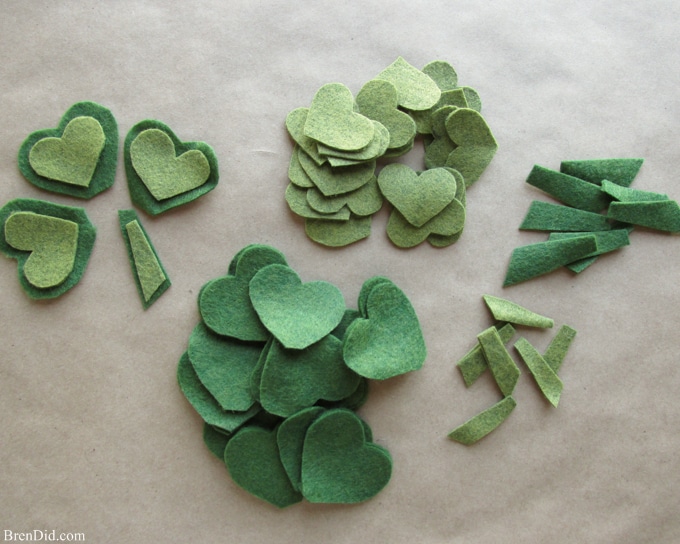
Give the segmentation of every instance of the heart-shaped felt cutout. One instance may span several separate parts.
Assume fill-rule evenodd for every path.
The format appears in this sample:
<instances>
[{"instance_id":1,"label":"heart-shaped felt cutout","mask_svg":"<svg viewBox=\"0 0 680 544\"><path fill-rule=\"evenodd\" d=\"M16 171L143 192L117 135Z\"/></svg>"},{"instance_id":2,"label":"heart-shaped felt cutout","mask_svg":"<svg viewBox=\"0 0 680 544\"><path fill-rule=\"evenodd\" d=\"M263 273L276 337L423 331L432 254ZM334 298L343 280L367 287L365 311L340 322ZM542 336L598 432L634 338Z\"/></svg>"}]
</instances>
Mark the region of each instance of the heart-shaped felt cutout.
<instances>
[{"instance_id":1,"label":"heart-shaped felt cutout","mask_svg":"<svg viewBox=\"0 0 680 544\"><path fill-rule=\"evenodd\" d=\"M17 250L31 252L23 266L23 273L28 281L36 288L43 289L54 287L64 282L73 270L78 246L78 223L56 217L28 212L17 212L7 218L4 228L5 239L8 244Z\"/></svg>"},{"instance_id":2,"label":"heart-shaped felt cutout","mask_svg":"<svg viewBox=\"0 0 680 544\"><path fill-rule=\"evenodd\" d=\"M298 153L298 158L302 167L317 188L326 196L332 196L347 193L356 190L371 180L374 176L376 164L375 160L340 168L333 168L330 164L318 165L301 149Z\"/></svg>"},{"instance_id":3,"label":"heart-shaped felt cutout","mask_svg":"<svg viewBox=\"0 0 680 544\"><path fill-rule=\"evenodd\" d=\"M288 477L280 458L276 437L276 430L272 431L256 426L249 426L241 429L233 436L226 446L224 458L228 471L235 482L241 487L252 494L280 508L286 507L302 500L301 494L295 490Z\"/></svg>"},{"instance_id":4,"label":"heart-shaped felt cutout","mask_svg":"<svg viewBox=\"0 0 680 544\"><path fill-rule=\"evenodd\" d=\"M465 207L458 199L454 199L436 216L420 227L415 227L397 210L392 211L386 228L388 236L395 245L402 248L408 248L416 246L432 236L444 237L450 241L456 241L451 238L461 233L464 227L466 215Z\"/></svg>"},{"instance_id":5,"label":"heart-shaped felt cutout","mask_svg":"<svg viewBox=\"0 0 680 544\"><path fill-rule=\"evenodd\" d=\"M398 97L398 104L406 109L417 111L430 109L439 99L441 92L434 80L407 62L402 57L398 57L393 63L377 75L374 79L384 80L389 82L396 88Z\"/></svg>"},{"instance_id":6,"label":"heart-shaped felt cutout","mask_svg":"<svg viewBox=\"0 0 680 544\"><path fill-rule=\"evenodd\" d=\"M383 202L383 197L379 189L377 182L377 178L373 177L371 180L358 189L354 191L331 197L326 197L317 188L312 188L306 191L306 199L310 207L321 214L328 213L334 213L342 209L346 206L354 215L365 217L373 214L381 209Z\"/></svg>"},{"instance_id":7,"label":"heart-shaped felt cutout","mask_svg":"<svg viewBox=\"0 0 680 544\"><path fill-rule=\"evenodd\" d=\"M356 151L347 151L339 150L320 144L317 145L320 155L328 158L329 164L333 167L349 166L376 159L383 155L387 149L390 141L390 135L386 127L377 121L372 120L375 129L374 136L370 143L365 147Z\"/></svg>"},{"instance_id":8,"label":"heart-shaped felt cutout","mask_svg":"<svg viewBox=\"0 0 680 544\"><path fill-rule=\"evenodd\" d=\"M81 116L73 119L67 124L61 137L49 137L39 140L31 149L29 153L29 161L34 171L41 176L54 180L82 187L88 187L94 173L106 139L104 132L99 122L93 117Z\"/></svg>"},{"instance_id":9,"label":"heart-shaped felt cutout","mask_svg":"<svg viewBox=\"0 0 680 544\"><path fill-rule=\"evenodd\" d=\"M378 445L367 442L362 422L353 412L346 410L330 410L316 419L309 427L305 436L301 467L302 492L306 499L313 503L333 503L352 504L370 499L383 489L390 480L392 471L392 460L388 451Z\"/></svg>"},{"instance_id":10,"label":"heart-shaped felt cutout","mask_svg":"<svg viewBox=\"0 0 680 544\"><path fill-rule=\"evenodd\" d=\"M463 176L468 187L478 179L495 155L498 145L490 129L481 114L470 108L459 108L448 116L446 120L446 129L450 138L457 146L449 155L446 165L459 171Z\"/></svg>"},{"instance_id":11,"label":"heart-shaped felt cutout","mask_svg":"<svg viewBox=\"0 0 680 544\"><path fill-rule=\"evenodd\" d=\"M305 232L310 239L325 246L332 247L342 247L366 238L370 235L372 217L350 216L349 220L341 222L321 219L305 219Z\"/></svg>"},{"instance_id":12,"label":"heart-shaped felt cutout","mask_svg":"<svg viewBox=\"0 0 680 544\"><path fill-rule=\"evenodd\" d=\"M315 419L324 412L324 408L316 406L304 409L285 419L278 428L277 433L277 442L281 461L294 488L299 492L302 486L301 465L304 441L308 429Z\"/></svg>"},{"instance_id":13,"label":"heart-shaped felt cutout","mask_svg":"<svg viewBox=\"0 0 680 544\"><path fill-rule=\"evenodd\" d=\"M287 349L303 349L329 334L340 322L344 314L345 306L343 295L333 284L321 281L302 283L295 271L281 264L272 264L259 270L250 281L250 297L255 310L263 324Z\"/></svg>"},{"instance_id":14,"label":"heart-shaped felt cutout","mask_svg":"<svg viewBox=\"0 0 680 544\"><path fill-rule=\"evenodd\" d=\"M350 212L345 203L334 197L328 197L333 199L332 204L339 204L339 206L328 205L324 208L332 211L325 212L320 211L311 206L308 197L308 192L314 190L318 192L316 189L306 189L299 187L293 183L289 183L285 192L285 198L292 212L301 217L331 220L338 221L347 221L350 216Z\"/></svg>"},{"instance_id":15,"label":"heart-shaped felt cutout","mask_svg":"<svg viewBox=\"0 0 680 544\"><path fill-rule=\"evenodd\" d=\"M378 184L382 193L388 201L392 203L413 226L420 227L437 215L454 199L456 192L456 178L444 168L440 168L424 171L419 175L405 164L393 163L383 168L378 177Z\"/></svg>"},{"instance_id":16,"label":"heart-shaped felt cutout","mask_svg":"<svg viewBox=\"0 0 680 544\"><path fill-rule=\"evenodd\" d=\"M304 127L304 135L328 146L341 150L350 151L362 149L370 143L374 135L374 126L370 119L354 111L354 99L350 90L345 86L339 83L331 83L323 86L319 89L314 97L308 112Z\"/></svg>"},{"instance_id":17,"label":"heart-shaped felt cutout","mask_svg":"<svg viewBox=\"0 0 680 544\"><path fill-rule=\"evenodd\" d=\"M426 349L419 321L414 309L405 294L392 282L382 280L375 283L366 297L364 317L356 320L349 326L345 336L343 355L347 365L358 374L367 378L383 380L421 368L426 356Z\"/></svg>"}]
</instances>

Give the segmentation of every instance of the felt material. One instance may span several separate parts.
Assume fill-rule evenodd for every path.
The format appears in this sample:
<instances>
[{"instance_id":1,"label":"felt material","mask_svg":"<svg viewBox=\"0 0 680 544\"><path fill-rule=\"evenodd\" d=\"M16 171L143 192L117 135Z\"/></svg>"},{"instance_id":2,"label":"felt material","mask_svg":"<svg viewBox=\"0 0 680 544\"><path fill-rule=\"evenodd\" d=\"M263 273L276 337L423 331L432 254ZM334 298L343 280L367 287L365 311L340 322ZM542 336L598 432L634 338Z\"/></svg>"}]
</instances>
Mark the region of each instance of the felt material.
<instances>
[{"instance_id":1,"label":"felt material","mask_svg":"<svg viewBox=\"0 0 680 544\"><path fill-rule=\"evenodd\" d=\"M526 182L546 192L564 204L583 210L597 213L605 209L611 200L607 194L597 185L569 175L535 165L527 178Z\"/></svg>"},{"instance_id":2,"label":"felt material","mask_svg":"<svg viewBox=\"0 0 680 544\"><path fill-rule=\"evenodd\" d=\"M301 491L302 485L302 458L305 436L309 427L325 410L321 407L316 406L303 409L296 413L285 419L278 428L277 433L277 443L282 464L293 487L297 491Z\"/></svg>"},{"instance_id":3,"label":"felt material","mask_svg":"<svg viewBox=\"0 0 680 544\"><path fill-rule=\"evenodd\" d=\"M256 364L250 376L249 382L250 392L256 403L260 403L260 390L264 369L269 352L274 342L274 338L272 336L265 344L261 351Z\"/></svg>"},{"instance_id":4,"label":"felt material","mask_svg":"<svg viewBox=\"0 0 680 544\"><path fill-rule=\"evenodd\" d=\"M260 269L251 279L249 287L252 304L264 326L288 349L304 349L330 333L340 322L344 314L345 306L343 295L334 285L321 281L302 283L295 271L282 264L271 264Z\"/></svg>"},{"instance_id":5,"label":"felt material","mask_svg":"<svg viewBox=\"0 0 680 544\"><path fill-rule=\"evenodd\" d=\"M525 326L543 328L552 328L554 325L554 320L536 313L509 300L489 295L483 295L483 299L489 309L496 320Z\"/></svg>"},{"instance_id":6,"label":"felt material","mask_svg":"<svg viewBox=\"0 0 680 544\"><path fill-rule=\"evenodd\" d=\"M526 364L543 394L546 398L553 406L557 407L559 402L563 387L563 383L537 350L529 341L522 337L513 345Z\"/></svg>"},{"instance_id":7,"label":"felt material","mask_svg":"<svg viewBox=\"0 0 680 544\"><path fill-rule=\"evenodd\" d=\"M515 399L511 396L507 396L496 404L473 417L449 433L449 438L465 445L472 445L490 433L503 423L514 409L516 405Z\"/></svg>"},{"instance_id":8,"label":"felt material","mask_svg":"<svg viewBox=\"0 0 680 544\"><path fill-rule=\"evenodd\" d=\"M168 125L156 120L143 120L132 127L125 138L124 147L124 161L129 193L134 204L151 215L158 215L176 207L193 201L214 189L219 179L218 161L213 149L206 142L182 142Z\"/></svg>"},{"instance_id":9,"label":"felt material","mask_svg":"<svg viewBox=\"0 0 680 544\"><path fill-rule=\"evenodd\" d=\"M96 230L83 209L32 199L15 199L6 203L0 210L0 225L2 225L2 236L0 240L0 251L6 256L17 260L19 281L26 294L33 299L46 299L58 297L74 287L80 280L86 269L96 238Z\"/></svg>"},{"instance_id":10,"label":"felt material","mask_svg":"<svg viewBox=\"0 0 680 544\"><path fill-rule=\"evenodd\" d=\"M224 460L232 479L241 487L252 494L280 508L284 508L301 501L302 497L300 493L294 489L281 462L276 437L276 430L272 431L255 426L247 426L239 430L231 439L226 446Z\"/></svg>"},{"instance_id":11,"label":"felt material","mask_svg":"<svg viewBox=\"0 0 680 544\"><path fill-rule=\"evenodd\" d=\"M614 159L600 159L578 160L562 161L560 167L561 172L574 176L599 185L605 179L618 185L628 187L632 182L638 173L645 159L637 158L616 158Z\"/></svg>"},{"instance_id":12,"label":"felt material","mask_svg":"<svg viewBox=\"0 0 680 544\"><path fill-rule=\"evenodd\" d=\"M495 327L490 327L478 335L478 340L487 363L500 390L505 397L512 395L520 375L520 371L516 364L508 352Z\"/></svg>"},{"instance_id":13,"label":"felt material","mask_svg":"<svg viewBox=\"0 0 680 544\"><path fill-rule=\"evenodd\" d=\"M386 486L392 475L392 460L388 451L380 446L366 441L364 427L361 421L353 412L346 410L331 410L319 416L309 427L305 437L302 458L302 491L306 499L313 503L338 503L349 504L363 502L373 497Z\"/></svg>"},{"instance_id":14,"label":"felt material","mask_svg":"<svg viewBox=\"0 0 680 544\"><path fill-rule=\"evenodd\" d=\"M378 177L378 184L383 195L391 204L395 206L407 221L416 227L420 227L437 215L455 198L456 190L456 178L445 169L441 168L429 170L418 174L405 164L394 163L386 166L382 169Z\"/></svg>"},{"instance_id":15,"label":"felt material","mask_svg":"<svg viewBox=\"0 0 680 544\"><path fill-rule=\"evenodd\" d=\"M233 432L256 415L261 409L259 405L254 405L244 411L225 411L200 380L190 360L187 351L180 358L177 368L177 379L180 389L187 400L207 425L218 428L225 432Z\"/></svg>"},{"instance_id":16,"label":"felt material","mask_svg":"<svg viewBox=\"0 0 680 544\"><path fill-rule=\"evenodd\" d=\"M333 148L349 151L362 149L370 143L374 134L374 126L370 119L354 111L354 99L350 90L341 83L329 83L321 87L315 95L308 111L304 127L304 134L308 137Z\"/></svg>"},{"instance_id":17,"label":"felt material","mask_svg":"<svg viewBox=\"0 0 680 544\"><path fill-rule=\"evenodd\" d=\"M31 133L21 145L18 155L18 163L20 171L29 182L44 190L84 199L89 199L112 186L114 182L118 155L118 128L116 120L110 110L93 102L84 101L72 105L63 116L57 128L41 130Z\"/></svg>"},{"instance_id":18,"label":"felt material","mask_svg":"<svg viewBox=\"0 0 680 544\"><path fill-rule=\"evenodd\" d=\"M440 137L436 137L430 144L426 145L424 161L427 168L434 168L445 167L450 154L456 149L456 146L447 135Z\"/></svg>"},{"instance_id":19,"label":"felt material","mask_svg":"<svg viewBox=\"0 0 680 544\"><path fill-rule=\"evenodd\" d=\"M325 196L332 196L350 192L359 188L369 181L374 177L375 165L375 161L369 161L356 165L339 168L334 168L329 164L317 165L307 154L300 150L298 153L298 158L302 167L313 183Z\"/></svg>"},{"instance_id":20,"label":"felt material","mask_svg":"<svg viewBox=\"0 0 680 544\"><path fill-rule=\"evenodd\" d=\"M266 245L252 244L243 249L235 259L236 263L233 273L210 281L202 288L198 301L199 310L205 325L215 333L245 341L265 341L271 336L258 317L249 296L249 284L251 279L261 268L274 263L287 265L285 257L280 251Z\"/></svg>"},{"instance_id":21,"label":"felt material","mask_svg":"<svg viewBox=\"0 0 680 544\"><path fill-rule=\"evenodd\" d=\"M449 154L446 165L459 171L463 176L468 187L478 180L495 155L498 145L490 129L481 114L474 109L459 108L448 116L446 120L446 129L450 138L457 147Z\"/></svg>"},{"instance_id":22,"label":"felt material","mask_svg":"<svg viewBox=\"0 0 680 544\"><path fill-rule=\"evenodd\" d=\"M342 408L355 411L362 407L366 403L370 389L369 381L366 378L360 377L359 383L355 391L347 397L338 401L319 401L318 405L328 408ZM371 436L367 430L366 432L367 440Z\"/></svg>"},{"instance_id":23,"label":"felt material","mask_svg":"<svg viewBox=\"0 0 680 544\"><path fill-rule=\"evenodd\" d=\"M288 177L291 182L297 186L303 188L310 188L315 187L315 184L303 168L299 159L299 154L302 152L300 147L296 146L291 156L291 159L289 163Z\"/></svg>"},{"instance_id":24,"label":"felt material","mask_svg":"<svg viewBox=\"0 0 680 544\"><path fill-rule=\"evenodd\" d=\"M374 136L367 146L359 150L351 151L338 150L320 143L316 144L320 155L327 158L332 167L353 165L359 163L376 159L383 155L387 149L390 141L390 134L386 127L374 120L372 120L374 128Z\"/></svg>"},{"instance_id":25,"label":"felt material","mask_svg":"<svg viewBox=\"0 0 680 544\"><path fill-rule=\"evenodd\" d=\"M436 60L428 63L423 67L422 72L429 76L443 92L444 91L455 89L458 85L458 77L456 72L452 65L446 61L440 60Z\"/></svg>"},{"instance_id":26,"label":"felt material","mask_svg":"<svg viewBox=\"0 0 680 544\"><path fill-rule=\"evenodd\" d=\"M461 89L465 95L466 101L470 108L480 113L482 109L482 104L480 95L476 90L472 88L464 85Z\"/></svg>"},{"instance_id":27,"label":"felt material","mask_svg":"<svg viewBox=\"0 0 680 544\"><path fill-rule=\"evenodd\" d=\"M343 203L337 210L326 212L321 212L312 207L309 202L307 195L309 190L301 188L291 182L287 187L285 193L285 199L289 206L292 212L301 217L321 219L332 221L347 221L350 216L350 209Z\"/></svg>"},{"instance_id":28,"label":"felt material","mask_svg":"<svg viewBox=\"0 0 680 544\"><path fill-rule=\"evenodd\" d=\"M305 232L311 240L328 247L340 247L352 244L368 237L371 231L371 216L364 217L356 216L350 216L350 220L343 222L332 221L321 219L305 219Z\"/></svg>"},{"instance_id":29,"label":"felt material","mask_svg":"<svg viewBox=\"0 0 680 544\"><path fill-rule=\"evenodd\" d=\"M513 250L503 286L513 285L553 271L565 265L583 258L597 251L597 242L595 236L591 235L579 236L562 240L555 240L537 243L519 247Z\"/></svg>"},{"instance_id":30,"label":"felt material","mask_svg":"<svg viewBox=\"0 0 680 544\"><path fill-rule=\"evenodd\" d=\"M393 63L378 74L375 79L388 81L396 88L398 105L408 110L426 110L432 107L438 100L441 92L438 86L430 77L411 65L400 56Z\"/></svg>"},{"instance_id":31,"label":"felt material","mask_svg":"<svg viewBox=\"0 0 680 544\"><path fill-rule=\"evenodd\" d=\"M288 417L300 410L311 406L320 400L338 401L352 394L359 385L359 376L346 366L343 359L343 342L330 334L303 350L286 350L277 342L273 343L268 353L260 381L260 404L270 413L284 417Z\"/></svg>"},{"instance_id":32,"label":"felt material","mask_svg":"<svg viewBox=\"0 0 680 544\"><path fill-rule=\"evenodd\" d=\"M614 201L610 205L607 214L609 219L657 230L674 233L680 232L680 207L676 201L672 200L663 200L659 201L623 202Z\"/></svg>"},{"instance_id":33,"label":"felt material","mask_svg":"<svg viewBox=\"0 0 680 544\"><path fill-rule=\"evenodd\" d=\"M341 340L343 340L348 327L353 321L362 316L358 310L347 308L344 313L342 319L338 325L331 333L332 335Z\"/></svg>"},{"instance_id":34,"label":"felt material","mask_svg":"<svg viewBox=\"0 0 680 544\"><path fill-rule=\"evenodd\" d=\"M307 202L311 208L321 213L335 213L334 210L342 210L345 205L353 215L364 217L372 215L381 209L383 202L383 197L378 186L377 179L374 175L368 182L358 189L354 191L331 197L326 197L316 188L309 189L306 193Z\"/></svg>"},{"instance_id":35,"label":"felt material","mask_svg":"<svg viewBox=\"0 0 680 544\"><path fill-rule=\"evenodd\" d=\"M223 461L226 446L231 437L230 433L221 432L207 423L204 423L203 430L203 441L209 451L219 459Z\"/></svg>"},{"instance_id":36,"label":"felt material","mask_svg":"<svg viewBox=\"0 0 680 544\"><path fill-rule=\"evenodd\" d=\"M403 248L413 247L428 239L433 235L438 235L442 237L451 237L461 232L464 227L466 215L465 207L460 201L454 198L439 214L420 227L415 227L408 222L398 210L394 209L390 215L387 226L387 233L390 240L397 246Z\"/></svg>"},{"instance_id":37,"label":"felt material","mask_svg":"<svg viewBox=\"0 0 680 544\"><path fill-rule=\"evenodd\" d=\"M298 146L318 164L320 165L327 161L327 158L319 155L317 141L305 135L304 128L309 110L309 108L296 108L287 115L285 123L287 131L291 137L296 143L296 148Z\"/></svg>"},{"instance_id":38,"label":"felt material","mask_svg":"<svg viewBox=\"0 0 680 544\"><path fill-rule=\"evenodd\" d=\"M629 229L614 229L609 231L601 231L590 233L585 232L579 233L564 233L556 232L550 234L549 240L559 240L577 237L591 234L596 237L597 250L584 258L566 265L572 271L578 273L582 271L594 262L594 257L619 249L630 244L629 233Z\"/></svg>"},{"instance_id":39,"label":"felt material","mask_svg":"<svg viewBox=\"0 0 680 544\"><path fill-rule=\"evenodd\" d=\"M251 408L255 402L250 389L250 377L258 361L262 345L246 343L216 335L201 322L194 328L189 339L188 354L192 365L202 383L224 410L237 411L245 411Z\"/></svg>"},{"instance_id":40,"label":"felt material","mask_svg":"<svg viewBox=\"0 0 680 544\"><path fill-rule=\"evenodd\" d=\"M551 341L548 347L544 353L543 358L556 375L559 371L571 344L576 335L577 331L567 325L563 325L558 331Z\"/></svg>"},{"instance_id":41,"label":"felt material","mask_svg":"<svg viewBox=\"0 0 680 544\"><path fill-rule=\"evenodd\" d=\"M478 341L473 348L461 358L457 361L456 365L460 371L467 388L469 387L488 369L488 365L482 349L481 345ZM503 344L507 344L515 333L515 328L509 323L505 323L498 331L499 336Z\"/></svg>"},{"instance_id":42,"label":"felt material","mask_svg":"<svg viewBox=\"0 0 680 544\"><path fill-rule=\"evenodd\" d=\"M366 296L365 309L362 313L362 317L357 319L348 327L345 337L343 355L347 366L360 375L372 379L383 380L421 368L426 358L426 349L417 315L406 295L392 281L381 281L372 287Z\"/></svg>"},{"instance_id":43,"label":"felt material","mask_svg":"<svg viewBox=\"0 0 680 544\"><path fill-rule=\"evenodd\" d=\"M612 228L606 216L557 204L533 200L519 230L564 231L576 232L587 231L591 232L608 230Z\"/></svg>"},{"instance_id":44,"label":"felt material","mask_svg":"<svg viewBox=\"0 0 680 544\"><path fill-rule=\"evenodd\" d=\"M669 200L669 197L665 194L634 189L616 184L607 180L602 180L601 186L601 190L615 199L615 200L627 202L638 201L652 201Z\"/></svg>"},{"instance_id":45,"label":"felt material","mask_svg":"<svg viewBox=\"0 0 680 544\"><path fill-rule=\"evenodd\" d=\"M364 281L359 293L357 302L359 317L365 317L367 314L368 297L375 287L381 284L391 284L392 282L390 279L384 276L374 276Z\"/></svg>"},{"instance_id":46,"label":"felt material","mask_svg":"<svg viewBox=\"0 0 680 544\"><path fill-rule=\"evenodd\" d=\"M152 304L170 287L171 282L146 231L142 225L137 214L134 210L119 210L118 214L121 231L132 270L134 279L143 306L146 310Z\"/></svg>"}]
</instances>

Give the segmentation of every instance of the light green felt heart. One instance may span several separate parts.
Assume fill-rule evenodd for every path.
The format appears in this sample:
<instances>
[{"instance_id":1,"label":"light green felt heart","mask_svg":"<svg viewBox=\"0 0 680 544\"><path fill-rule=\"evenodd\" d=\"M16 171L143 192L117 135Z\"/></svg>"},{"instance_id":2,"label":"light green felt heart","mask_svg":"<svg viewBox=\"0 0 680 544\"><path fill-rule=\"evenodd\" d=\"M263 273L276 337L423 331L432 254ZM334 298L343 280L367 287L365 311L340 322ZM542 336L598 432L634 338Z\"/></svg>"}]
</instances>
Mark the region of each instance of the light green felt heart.
<instances>
[{"instance_id":1,"label":"light green felt heart","mask_svg":"<svg viewBox=\"0 0 680 544\"><path fill-rule=\"evenodd\" d=\"M292 212L301 217L308 218L313 218L338 221L345 221L349 219L350 213L344 202L341 202L339 198L333 197L333 203L338 203L337 209L335 206L325 206L330 211L320 211L310 205L308 198L308 192L317 190L315 188L307 189L302 188L290 182L285 191L285 199L289 206ZM326 199L320 192L322 199ZM339 195L340 198L345 195Z\"/></svg>"},{"instance_id":2,"label":"light green felt heart","mask_svg":"<svg viewBox=\"0 0 680 544\"><path fill-rule=\"evenodd\" d=\"M450 172L443 168L434 169L425 171L419 175L405 164L394 163L386 166L382 169L378 177L378 184L382 193L388 201L394 205L413 226L420 227L437 215L455 198L456 190L456 179Z\"/></svg>"},{"instance_id":3,"label":"light green felt heart","mask_svg":"<svg viewBox=\"0 0 680 544\"><path fill-rule=\"evenodd\" d=\"M429 76L438 86L443 91L454 90L458 85L458 77L456 71L448 62L440 60L436 60L430 62L423 67L422 72Z\"/></svg>"},{"instance_id":4,"label":"light green felt heart","mask_svg":"<svg viewBox=\"0 0 680 544\"><path fill-rule=\"evenodd\" d=\"M18 250L32 252L23 265L23 273L30 284L39 289L45 289L57 286L64 282L74 268L78 244L79 227L77 223L69 220L30 212L16 212L7 218L4 228L4 232L6 243Z\"/></svg>"},{"instance_id":5,"label":"light green felt heart","mask_svg":"<svg viewBox=\"0 0 680 544\"><path fill-rule=\"evenodd\" d=\"M365 147L359 150L353 151L344 151L335 149L318 143L318 150L321 156L327 157L329 162L332 167L345 166L349 166L376 159L382 156L387 149L390 139L390 135L386 127L377 121L372 120L375 129L374 136L370 143Z\"/></svg>"},{"instance_id":6,"label":"light green felt heart","mask_svg":"<svg viewBox=\"0 0 680 544\"><path fill-rule=\"evenodd\" d=\"M326 412L317 418L309 427L306 434L302 456L301 478L302 482L302 493L307 500L313 503L335 503L348 504L357 503L370 499L383 489L390 480L392 471L392 458L387 450L366 440L364 426L359 418L351 411L338 409Z\"/></svg>"},{"instance_id":7,"label":"light green felt heart","mask_svg":"<svg viewBox=\"0 0 680 544\"><path fill-rule=\"evenodd\" d=\"M457 146L450 154L446 165L456 169L462 174L468 187L478 180L495 155L498 145L490 129L481 114L472 109L459 108L448 116L446 123L447 134Z\"/></svg>"},{"instance_id":8,"label":"light green felt heart","mask_svg":"<svg viewBox=\"0 0 680 544\"><path fill-rule=\"evenodd\" d=\"M455 197L439 214L420 227L416 227L406 220L398 210L392 210L386 229L389 239L397 246L403 248L413 247L434 236L442 237L437 241L436 239L432 245L436 247L439 242L442 247L456 241L452 238L462 232L465 224L466 213L465 206Z\"/></svg>"},{"instance_id":9,"label":"light green felt heart","mask_svg":"<svg viewBox=\"0 0 680 544\"><path fill-rule=\"evenodd\" d=\"M291 159L289 163L288 176L290 182L301 188L308 188L315 187L315 184L303 168L300 162L299 155L301 153L306 153L298 146L296 146L291 156Z\"/></svg>"},{"instance_id":10,"label":"light green felt heart","mask_svg":"<svg viewBox=\"0 0 680 544\"><path fill-rule=\"evenodd\" d=\"M407 145L415 138L416 128L414 120L406 113L398 109L397 89L390 82L382 80L372 80L365 84L357 95L356 100L359 110L363 115L380 123L388 130L390 138L388 148L390 149L399 148Z\"/></svg>"},{"instance_id":11,"label":"light green felt heart","mask_svg":"<svg viewBox=\"0 0 680 544\"><path fill-rule=\"evenodd\" d=\"M435 81L427 75L408 63L402 57L398 57L393 63L382 71L374 79L386 80L396 88L398 97L398 104L406 109L417 111L430 109L439 99L441 92Z\"/></svg>"},{"instance_id":12,"label":"light green felt heart","mask_svg":"<svg viewBox=\"0 0 680 544\"><path fill-rule=\"evenodd\" d=\"M309 109L307 108L296 108L287 115L285 123L287 131L291 137L296 143L296 145L303 149L316 163L320 165L326 162L326 158L321 156L318 151L318 144L314 139L310 138L304 134L304 129Z\"/></svg>"},{"instance_id":13,"label":"light green felt heart","mask_svg":"<svg viewBox=\"0 0 680 544\"><path fill-rule=\"evenodd\" d=\"M376 164L375 160L364 162L356 165L337 168L333 168L330 164L318 165L305 152L301 150L297 153L300 164L315 186L326 196L332 196L353 191L359 188L372 179L374 175Z\"/></svg>"},{"instance_id":14,"label":"light green felt heart","mask_svg":"<svg viewBox=\"0 0 680 544\"><path fill-rule=\"evenodd\" d=\"M202 151L194 148L176 157L175 145L167 133L159 129L152 128L141 131L130 145L130 155L133 167L153 197L158 200L164 200L190 191L204 184L209 178L211 169L208 160Z\"/></svg>"},{"instance_id":15,"label":"light green felt heart","mask_svg":"<svg viewBox=\"0 0 680 544\"><path fill-rule=\"evenodd\" d=\"M358 374L370 379L386 379L418 369L423 365L426 355L426 348L417 315L406 295L392 282L383 280L376 283L366 297L364 317L355 320L346 331L343 353L346 364Z\"/></svg>"},{"instance_id":16,"label":"light green felt heart","mask_svg":"<svg viewBox=\"0 0 680 544\"><path fill-rule=\"evenodd\" d=\"M332 247L342 247L351 244L368 237L371 231L371 224L372 220L371 216L362 217L356 216L350 216L349 220L341 222L321 219L305 219L305 231L308 237L314 241L325 246Z\"/></svg>"},{"instance_id":17,"label":"light green felt heart","mask_svg":"<svg viewBox=\"0 0 680 544\"><path fill-rule=\"evenodd\" d=\"M350 90L345 86L339 83L330 83L321 87L314 97L308 112L304 127L304 135L328 146L341 150L350 151L362 149L370 143L374 135L374 126L370 119L354 111L354 99Z\"/></svg>"},{"instance_id":18,"label":"light green felt heart","mask_svg":"<svg viewBox=\"0 0 680 544\"><path fill-rule=\"evenodd\" d=\"M80 116L73 119L66 125L61 137L48 137L37 141L29 151L29 162L34 171L39 175L43 177L81 187L88 187L95 171L101 153L104 147L106 137L102 126L95 118L87 116Z\"/></svg>"},{"instance_id":19,"label":"light green felt heart","mask_svg":"<svg viewBox=\"0 0 680 544\"><path fill-rule=\"evenodd\" d=\"M379 189L377 182L377 178L373 177L370 181L358 189L352 192L330 197L326 197L316 188L309 189L306 193L306 198L309 206L320 213L334 213L341 210L345 206L355 215L363 217L371 215L379 211L383 203L383 197Z\"/></svg>"},{"instance_id":20,"label":"light green felt heart","mask_svg":"<svg viewBox=\"0 0 680 544\"><path fill-rule=\"evenodd\" d=\"M303 349L327 335L341 322L345 309L343 294L331 283L320 281L302 283L295 271L281 264L271 264L258 271L250 281L250 297L254 308L263 324L287 349Z\"/></svg>"}]
</instances>

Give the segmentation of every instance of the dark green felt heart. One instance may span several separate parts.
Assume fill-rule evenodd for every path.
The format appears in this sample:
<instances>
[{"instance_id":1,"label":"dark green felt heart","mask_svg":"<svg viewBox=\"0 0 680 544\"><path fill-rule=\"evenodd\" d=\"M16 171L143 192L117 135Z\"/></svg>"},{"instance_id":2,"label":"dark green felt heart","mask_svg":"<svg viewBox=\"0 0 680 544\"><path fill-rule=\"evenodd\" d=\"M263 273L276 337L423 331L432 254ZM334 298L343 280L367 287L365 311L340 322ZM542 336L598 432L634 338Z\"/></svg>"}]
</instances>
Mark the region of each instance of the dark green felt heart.
<instances>
[{"instance_id":1,"label":"dark green felt heart","mask_svg":"<svg viewBox=\"0 0 680 544\"><path fill-rule=\"evenodd\" d=\"M305 436L309 427L317 417L324 412L324 408L315 406L304 409L288 417L279 427L277 433L277 440L281 461L293 486L297 491L301 490L302 481L301 470L302 455Z\"/></svg>"}]
</instances>

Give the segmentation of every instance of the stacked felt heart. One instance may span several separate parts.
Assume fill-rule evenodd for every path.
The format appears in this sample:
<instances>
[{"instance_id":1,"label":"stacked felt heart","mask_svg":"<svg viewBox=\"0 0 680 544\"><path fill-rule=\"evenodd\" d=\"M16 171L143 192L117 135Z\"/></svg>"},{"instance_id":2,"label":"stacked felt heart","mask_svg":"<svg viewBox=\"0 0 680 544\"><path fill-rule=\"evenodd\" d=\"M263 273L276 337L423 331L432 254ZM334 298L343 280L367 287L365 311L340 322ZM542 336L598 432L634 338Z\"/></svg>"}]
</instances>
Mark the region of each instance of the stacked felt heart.
<instances>
[{"instance_id":1,"label":"stacked felt heart","mask_svg":"<svg viewBox=\"0 0 680 544\"><path fill-rule=\"evenodd\" d=\"M361 289L357 310L346 308L342 293L332 284L321 281L303 282L277 249L255 243L240 250L229 265L227 275L208 281L201 290L198 303L201 319L189 338L188 349L179 362L177 374L181 390L205 422L204 439L212 452L224 459L235 482L255 495L282 508L305 497L312 502L360 502L373 496L388 483L391 472L391 458L386 451L372 443L370 428L354 414L368 396L368 378L382 380L421 368L425 358L425 347L417 316L406 295L389 279L378 276L367 281Z\"/></svg>"}]
</instances>

